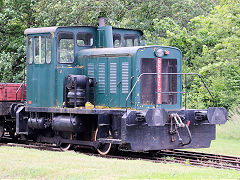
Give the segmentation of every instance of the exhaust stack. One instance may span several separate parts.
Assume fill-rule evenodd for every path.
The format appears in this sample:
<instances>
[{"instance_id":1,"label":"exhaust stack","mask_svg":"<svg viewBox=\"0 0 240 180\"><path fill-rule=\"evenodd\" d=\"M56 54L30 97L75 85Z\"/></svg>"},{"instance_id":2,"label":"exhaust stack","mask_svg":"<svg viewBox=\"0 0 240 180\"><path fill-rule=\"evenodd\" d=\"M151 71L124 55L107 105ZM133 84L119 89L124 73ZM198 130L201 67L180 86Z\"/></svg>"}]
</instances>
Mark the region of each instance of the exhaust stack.
<instances>
[{"instance_id":1,"label":"exhaust stack","mask_svg":"<svg viewBox=\"0 0 240 180\"><path fill-rule=\"evenodd\" d=\"M105 20L103 16L99 16L98 18L99 22L99 27L105 26Z\"/></svg>"},{"instance_id":2,"label":"exhaust stack","mask_svg":"<svg viewBox=\"0 0 240 180\"><path fill-rule=\"evenodd\" d=\"M113 48L113 41L112 26L105 26L105 21L103 16L99 16L98 18L99 22L99 25L97 31L98 29L98 47L101 48Z\"/></svg>"}]
</instances>

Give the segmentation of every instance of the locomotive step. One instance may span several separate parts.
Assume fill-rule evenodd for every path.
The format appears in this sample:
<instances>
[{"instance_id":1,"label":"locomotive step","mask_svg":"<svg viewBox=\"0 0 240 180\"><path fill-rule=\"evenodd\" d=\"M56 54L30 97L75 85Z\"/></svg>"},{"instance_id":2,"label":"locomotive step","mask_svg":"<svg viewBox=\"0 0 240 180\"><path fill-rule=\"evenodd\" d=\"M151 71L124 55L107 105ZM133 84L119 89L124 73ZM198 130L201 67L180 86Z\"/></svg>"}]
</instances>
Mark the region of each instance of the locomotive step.
<instances>
[{"instance_id":1,"label":"locomotive step","mask_svg":"<svg viewBox=\"0 0 240 180\"><path fill-rule=\"evenodd\" d=\"M102 143L108 143L121 144L122 142L122 140L120 139L113 139L103 138L99 138L98 141Z\"/></svg>"}]
</instances>

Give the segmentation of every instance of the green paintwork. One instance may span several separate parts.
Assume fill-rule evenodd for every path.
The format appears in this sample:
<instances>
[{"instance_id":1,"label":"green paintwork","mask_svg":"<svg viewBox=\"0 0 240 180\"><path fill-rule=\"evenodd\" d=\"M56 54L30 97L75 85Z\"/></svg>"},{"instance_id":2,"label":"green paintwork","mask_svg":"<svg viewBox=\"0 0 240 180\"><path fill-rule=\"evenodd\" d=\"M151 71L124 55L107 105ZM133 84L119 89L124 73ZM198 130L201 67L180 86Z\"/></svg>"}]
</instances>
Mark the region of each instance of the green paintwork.
<instances>
[{"instance_id":1,"label":"green paintwork","mask_svg":"<svg viewBox=\"0 0 240 180\"><path fill-rule=\"evenodd\" d=\"M26 32L31 32L28 36L48 35L51 34L52 38L52 45L51 64L27 64L27 100L28 106L41 107L63 107L64 103L64 83L65 77L71 74L79 75L84 74L90 77L95 77L97 82L97 90L96 105L111 107L119 107L124 108L128 94L140 74L140 60L143 58L153 58L157 60L154 51L159 48L170 51L170 55L164 55L161 59L177 59L177 71L182 73L181 66L182 66L181 51L177 48L158 46L140 46L128 47L112 48L112 42L105 42L112 38L112 33L121 35L122 46L124 46L124 37L130 34L135 34L141 39L142 34L141 31L116 28L112 28L111 26L106 26L102 27L57 27L49 33L45 28L33 30ZM57 59L57 51L58 33L61 32L72 32L74 35L74 63L59 63ZM128 107L139 109L153 108L153 105L140 105L140 83L138 83L132 94L131 103L129 98L128 103ZM76 36L78 32L91 32L94 38L92 46L87 46L81 47L76 44ZM162 107L168 109L177 109L181 108L182 99L181 94L178 94L177 100L177 104L173 105L157 105L157 107ZM177 91L181 92L182 83L180 75L178 78L178 87ZM94 75L89 72L91 68L94 68ZM93 99L90 100L93 104ZM131 84L131 77L133 78ZM92 65L92 67L87 67Z\"/></svg>"},{"instance_id":2,"label":"green paintwork","mask_svg":"<svg viewBox=\"0 0 240 180\"><path fill-rule=\"evenodd\" d=\"M112 35L108 35L107 39L105 34L111 31L115 33L122 35L121 39L123 42L124 34L137 34L141 40L142 32L138 30L125 29L117 28L112 28L109 26L100 27L82 26L77 26L75 27L59 27L41 28L37 28L27 29L25 32L26 35L31 37L38 36L42 36L51 35L52 39L52 46L51 63L47 64L37 64L33 63L31 64L27 63L27 84L28 82L27 91L27 105L35 107L62 107L64 103L63 92L64 94L64 81L65 77L69 74L83 74L83 69L78 66L77 53L82 50L103 47L111 47L112 43L106 42L106 40L113 36ZM64 64L58 63L57 58L57 37L59 32L70 32L74 33L74 62L70 64ZM76 36L78 32L88 32L92 33L93 37L93 45L89 46L81 47L76 44ZM100 34L98 29L104 30L103 36L105 37L105 41L99 42L101 39Z\"/></svg>"},{"instance_id":3,"label":"green paintwork","mask_svg":"<svg viewBox=\"0 0 240 180\"><path fill-rule=\"evenodd\" d=\"M181 65L182 67L181 51L177 48L158 46L154 46L142 47L140 46L138 47L109 48L94 49L82 50L78 52L79 65L84 67L84 73L87 77L91 74L88 72L88 64L94 64L94 76L97 82L97 90L96 105L102 106L115 107L119 107L124 108L126 105L126 100L127 96L131 89L131 77L135 77L133 78L132 87L140 74L140 60L143 58L153 58L157 60L154 51L159 48L170 51L170 55L164 55L161 59L177 59L177 72L180 73L182 72ZM154 105L144 105L140 104L140 83L138 83L132 94L132 103L130 103L130 98L128 101L128 106L135 109L139 109L154 108ZM105 63L108 68L105 72L105 76L108 81L106 82L105 86L106 92L103 94L99 92L99 70L98 68L101 63ZM113 94L109 92L111 82L109 78L111 69L110 64L115 62L117 65L117 92ZM122 93L122 84L120 84L122 76L122 62L129 62L128 71L128 85L129 83L128 93ZM182 99L181 94L177 94L177 104L171 105L165 105L160 104L155 107L162 107L168 109L177 109L181 108ZM182 77L178 76L178 86L177 91L180 92L182 91L181 78Z\"/></svg>"},{"instance_id":4,"label":"green paintwork","mask_svg":"<svg viewBox=\"0 0 240 180\"><path fill-rule=\"evenodd\" d=\"M57 64L53 61L52 60L50 64L37 64L33 63L27 65L27 102L28 102L30 106L40 106L44 107L53 106L55 105L55 98L54 100L55 94L55 64ZM36 35L50 35L47 33L45 34L37 34L33 35L33 37Z\"/></svg>"},{"instance_id":5,"label":"green paintwork","mask_svg":"<svg viewBox=\"0 0 240 180\"><path fill-rule=\"evenodd\" d=\"M101 47L112 48L113 46L113 39L112 41L113 37L112 26L101 26L103 27L98 27L98 38L99 46L97 47Z\"/></svg>"}]
</instances>

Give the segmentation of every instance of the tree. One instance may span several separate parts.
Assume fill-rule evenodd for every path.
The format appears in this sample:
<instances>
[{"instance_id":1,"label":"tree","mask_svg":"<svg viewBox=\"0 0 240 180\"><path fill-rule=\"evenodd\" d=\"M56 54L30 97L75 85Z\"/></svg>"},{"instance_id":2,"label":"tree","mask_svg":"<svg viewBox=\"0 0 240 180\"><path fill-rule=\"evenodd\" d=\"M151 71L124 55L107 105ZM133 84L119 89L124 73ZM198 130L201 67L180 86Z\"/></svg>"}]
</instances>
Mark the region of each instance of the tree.
<instances>
[{"instance_id":1,"label":"tree","mask_svg":"<svg viewBox=\"0 0 240 180\"><path fill-rule=\"evenodd\" d=\"M208 16L197 16L190 21L188 28L180 28L176 26L176 28L172 30L171 29L167 31L167 41L169 45L179 47L183 52L186 72L199 72L206 80L215 97L217 105L229 108L239 104L240 94L240 78L239 74L240 70L240 18L239 20L240 12L240 2L236 0L231 0L227 1L221 1ZM195 105L205 107L210 105L209 98L200 85L196 86L192 85L189 91L202 93L202 95L192 96L195 100Z\"/></svg>"}]
</instances>

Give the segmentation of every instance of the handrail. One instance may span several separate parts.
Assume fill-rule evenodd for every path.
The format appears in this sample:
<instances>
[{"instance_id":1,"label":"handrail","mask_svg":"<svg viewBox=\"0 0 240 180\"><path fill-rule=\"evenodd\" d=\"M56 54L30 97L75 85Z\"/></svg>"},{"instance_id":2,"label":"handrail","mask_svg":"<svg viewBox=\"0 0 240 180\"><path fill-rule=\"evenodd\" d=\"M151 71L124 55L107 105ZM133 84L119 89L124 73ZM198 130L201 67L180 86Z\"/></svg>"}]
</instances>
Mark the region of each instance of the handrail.
<instances>
[{"instance_id":1,"label":"handrail","mask_svg":"<svg viewBox=\"0 0 240 180\"><path fill-rule=\"evenodd\" d=\"M23 87L23 83L25 86L25 83L23 81L17 90L16 93L16 103L17 101L17 96L20 89L21 89L21 87L22 89L22 92L23 91L24 91L24 88L23 88L22 87ZM25 92L24 92L21 93L25 94ZM22 100L24 100L23 98ZM23 96L24 98L24 95Z\"/></svg>"},{"instance_id":2,"label":"handrail","mask_svg":"<svg viewBox=\"0 0 240 180\"><path fill-rule=\"evenodd\" d=\"M26 71L26 66L27 56L24 56L24 76L23 81L18 89L17 88L16 95L16 103L17 101L17 96L20 89L22 86L22 100L20 101L24 102L25 96L25 85ZM24 87L23 85L24 83Z\"/></svg>"},{"instance_id":3,"label":"handrail","mask_svg":"<svg viewBox=\"0 0 240 180\"><path fill-rule=\"evenodd\" d=\"M182 75L180 76L185 75L197 75L201 80L211 97L212 99L213 105L212 105L214 108L214 100L213 96L208 88L201 75L197 73L144 73L140 74L137 78L137 79L129 93L126 99L126 113L127 111L127 107L128 109L127 103L128 105L128 100L130 96L135 88L138 82L140 82L141 77L144 75ZM166 93L183 93L187 94L187 92L163 92ZM159 93L164 93L162 92L156 92ZM186 85L186 80L185 83ZM186 103L186 100L185 101ZM185 105L186 107L186 104Z\"/></svg>"}]
</instances>

